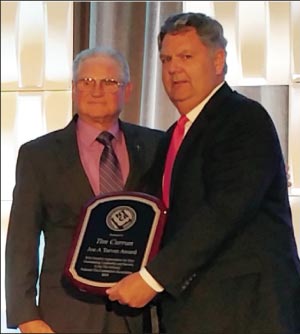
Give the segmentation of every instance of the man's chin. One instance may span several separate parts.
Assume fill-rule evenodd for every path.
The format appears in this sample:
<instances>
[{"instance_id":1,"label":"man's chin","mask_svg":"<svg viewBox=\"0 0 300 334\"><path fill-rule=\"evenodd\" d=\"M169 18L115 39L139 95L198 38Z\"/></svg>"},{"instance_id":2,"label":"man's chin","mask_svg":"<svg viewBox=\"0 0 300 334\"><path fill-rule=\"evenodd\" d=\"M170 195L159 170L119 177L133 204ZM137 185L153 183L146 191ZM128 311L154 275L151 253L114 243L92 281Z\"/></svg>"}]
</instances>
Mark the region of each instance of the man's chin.
<instances>
[{"instance_id":1,"label":"man's chin","mask_svg":"<svg viewBox=\"0 0 300 334\"><path fill-rule=\"evenodd\" d=\"M170 96L171 101L175 104L175 105L179 103L183 103L189 99L189 97L185 94L186 95L182 94L175 94L177 95Z\"/></svg>"}]
</instances>

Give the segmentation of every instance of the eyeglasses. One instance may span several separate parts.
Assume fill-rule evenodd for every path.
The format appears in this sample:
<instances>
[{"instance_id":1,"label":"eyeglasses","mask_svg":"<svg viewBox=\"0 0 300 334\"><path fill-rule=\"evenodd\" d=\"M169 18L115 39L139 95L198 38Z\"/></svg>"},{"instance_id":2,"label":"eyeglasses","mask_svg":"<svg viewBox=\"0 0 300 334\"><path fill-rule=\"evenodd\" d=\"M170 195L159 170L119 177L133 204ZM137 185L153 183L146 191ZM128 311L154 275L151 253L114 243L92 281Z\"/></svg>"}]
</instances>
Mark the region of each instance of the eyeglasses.
<instances>
[{"instance_id":1,"label":"eyeglasses","mask_svg":"<svg viewBox=\"0 0 300 334\"><path fill-rule=\"evenodd\" d=\"M119 87L123 86L126 84L124 82L120 82L114 79L105 78L100 80L99 80L101 87L105 93L114 93L118 91ZM76 81L76 88L81 91L87 92L91 92L96 86L97 80L93 78L83 78Z\"/></svg>"}]
</instances>

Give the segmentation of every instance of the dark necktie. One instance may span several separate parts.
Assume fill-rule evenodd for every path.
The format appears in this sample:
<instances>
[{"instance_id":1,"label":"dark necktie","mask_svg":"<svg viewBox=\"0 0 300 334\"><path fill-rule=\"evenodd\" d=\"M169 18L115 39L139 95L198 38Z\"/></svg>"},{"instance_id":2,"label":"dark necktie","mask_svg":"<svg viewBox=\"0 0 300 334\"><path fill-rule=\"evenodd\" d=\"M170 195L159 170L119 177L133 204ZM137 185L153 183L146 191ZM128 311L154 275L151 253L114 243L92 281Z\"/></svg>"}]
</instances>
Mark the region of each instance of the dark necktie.
<instances>
[{"instance_id":1,"label":"dark necktie","mask_svg":"<svg viewBox=\"0 0 300 334\"><path fill-rule=\"evenodd\" d=\"M169 208L169 197L171 178L173 166L174 161L184 136L184 131L185 125L188 120L188 118L184 115L180 117L180 118L177 122L176 126L173 132L168 151L166 159L163 180L163 185L162 189L163 197L163 201L167 208L168 206Z\"/></svg>"},{"instance_id":2,"label":"dark necktie","mask_svg":"<svg viewBox=\"0 0 300 334\"><path fill-rule=\"evenodd\" d=\"M97 138L98 141L104 145L104 148L100 158L99 168L100 178L100 194L118 191L121 191L123 188L123 181L120 167L119 162L115 153L112 146L112 139L115 137L110 133L104 130Z\"/></svg>"}]
</instances>

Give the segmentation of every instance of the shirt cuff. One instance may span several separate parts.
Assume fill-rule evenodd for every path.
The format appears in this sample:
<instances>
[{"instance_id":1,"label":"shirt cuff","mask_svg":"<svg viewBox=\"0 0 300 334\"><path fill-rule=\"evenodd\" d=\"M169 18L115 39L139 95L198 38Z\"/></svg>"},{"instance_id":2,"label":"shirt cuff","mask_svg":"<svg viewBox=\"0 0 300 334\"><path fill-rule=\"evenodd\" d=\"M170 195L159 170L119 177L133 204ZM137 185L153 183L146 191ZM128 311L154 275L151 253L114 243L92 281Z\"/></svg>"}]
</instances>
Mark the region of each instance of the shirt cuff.
<instances>
[{"instance_id":1,"label":"shirt cuff","mask_svg":"<svg viewBox=\"0 0 300 334\"><path fill-rule=\"evenodd\" d=\"M147 270L146 268L141 268L143 269L140 269L139 273L144 280L151 288L157 292L162 292L164 289L152 276Z\"/></svg>"}]
</instances>

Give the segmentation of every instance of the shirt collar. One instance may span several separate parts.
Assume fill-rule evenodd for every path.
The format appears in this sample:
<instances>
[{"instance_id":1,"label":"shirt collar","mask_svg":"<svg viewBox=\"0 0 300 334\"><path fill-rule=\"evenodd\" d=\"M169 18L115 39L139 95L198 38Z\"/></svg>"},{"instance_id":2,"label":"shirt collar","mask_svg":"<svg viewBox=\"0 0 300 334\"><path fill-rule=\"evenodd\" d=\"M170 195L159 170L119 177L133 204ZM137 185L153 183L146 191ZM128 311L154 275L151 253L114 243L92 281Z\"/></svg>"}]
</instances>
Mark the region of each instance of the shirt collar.
<instances>
[{"instance_id":1,"label":"shirt collar","mask_svg":"<svg viewBox=\"0 0 300 334\"><path fill-rule=\"evenodd\" d=\"M96 128L89 124L84 121L79 117L77 121L77 133L79 140L85 144L87 146L91 146L96 140L96 139L101 132ZM121 135L120 132L119 126L119 122L116 122L111 128L106 131L108 131L112 134L113 134L117 141L119 140Z\"/></svg>"},{"instance_id":2,"label":"shirt collar","mask_svg":"<svg viewBox=\"0 0 300 334\"><path fill-rule=\"evenodd\" d=\"M186 115L186 116L192 124L193 123L202 110L209 100L224 83L226 81L224 81L221 83L213 89L209 95L200 103L189 112Z\"/></svg>"}]
</instances>

